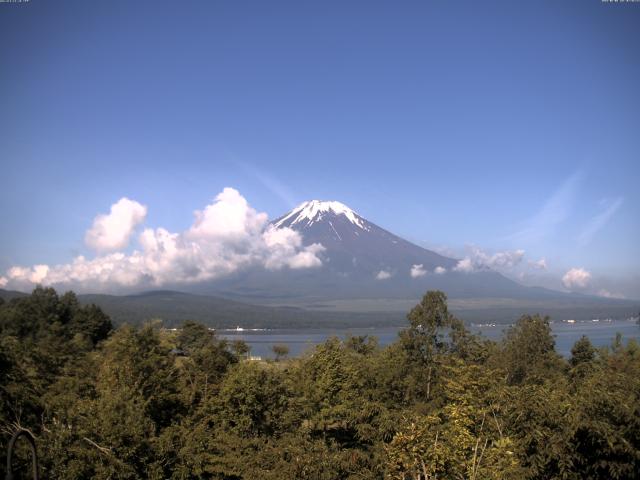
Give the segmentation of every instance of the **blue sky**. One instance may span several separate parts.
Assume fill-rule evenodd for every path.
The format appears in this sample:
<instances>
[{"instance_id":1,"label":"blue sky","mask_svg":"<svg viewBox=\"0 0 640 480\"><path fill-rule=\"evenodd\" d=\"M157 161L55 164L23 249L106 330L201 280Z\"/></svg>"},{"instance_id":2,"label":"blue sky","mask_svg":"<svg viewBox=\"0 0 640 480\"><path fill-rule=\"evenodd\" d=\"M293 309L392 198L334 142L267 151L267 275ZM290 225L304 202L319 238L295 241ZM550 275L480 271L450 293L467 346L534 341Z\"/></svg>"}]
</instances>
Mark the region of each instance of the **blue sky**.
<instances>
[{"instance_id":1,"label":"blue sky","mask_svg":"<svg viewBox=\"0 0 640 480\"><path fill-rule=\"evenodd\" d=\"M64 264L79 255L93 256L84 239L96 216L125 196L149 208L143 226L184 232L193 222L193 211L202 209L226 187L233 187L257 210L275 218L299 202L312 198L341 200L370 220L417 243L463 256L474 246L490 253L523 249L526 253L518 271L506 272L526 283L560 287L560 277L571 268L582 268L592 274L593 288L640 299L640 132L640 3L612 4L594 0L571 1L272 2L216 1L162 2L133 1L87 2L33 0L19 4L0 4L0 158L2 169L0 196L0 273L15 265ZM546 260L547 270L523 268L528 261Z\"/></svg>"}]
</instances>

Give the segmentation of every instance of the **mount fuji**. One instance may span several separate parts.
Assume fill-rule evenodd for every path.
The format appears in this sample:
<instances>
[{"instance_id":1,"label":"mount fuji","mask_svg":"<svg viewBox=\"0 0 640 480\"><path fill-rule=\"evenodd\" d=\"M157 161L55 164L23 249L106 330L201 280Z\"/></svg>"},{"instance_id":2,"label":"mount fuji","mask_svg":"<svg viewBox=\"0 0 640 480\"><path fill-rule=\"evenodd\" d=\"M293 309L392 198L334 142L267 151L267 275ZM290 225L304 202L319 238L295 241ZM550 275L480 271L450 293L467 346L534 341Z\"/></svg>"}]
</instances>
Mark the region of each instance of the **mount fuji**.
<instances>
[{"instance_id":1,"label":"mount fuji","mask_svg":"<svg viewBox=\"0 0 640 480\"><path fill-rule=\"evenodd\" d=\"M276 228L289 228L299 232L305 245L320 244L325 248L321 254L322 266L310 269L271 271L252 271L240 273L216 283L215 293L244 297L252 297L257 301L285 301L298 298L313 299L320 301L342 299L417 299L428 289L444 290L450 298L498 298L539 300L566 297L570 294L534 287L525 287L495 271L487 268L469 273L454 270L459 260L444 256L414 244L374 224L340 202L312 200L303 203L271 223Z\"/></svg>"},{"instance_id":2,"label":"mount fuji","mask_svg":"<svg viewBox=\"0 0 640 480\"><path fill-rule=\"evenodd\" d=\"M324 263L328 270L342 276L348 276L357 281L378 280L389 280L395 277L410 276L413 269L414 278L436 271L441 272L448 271L455 267L457 261L411 243L370 222L343 204L335 201L327 202L312 200L301 204L290 212L274 221L273 225L277 228L287 227L297 231L302 235L305 244L318 243L325 247Z\"/></svg>"}]
</instances>

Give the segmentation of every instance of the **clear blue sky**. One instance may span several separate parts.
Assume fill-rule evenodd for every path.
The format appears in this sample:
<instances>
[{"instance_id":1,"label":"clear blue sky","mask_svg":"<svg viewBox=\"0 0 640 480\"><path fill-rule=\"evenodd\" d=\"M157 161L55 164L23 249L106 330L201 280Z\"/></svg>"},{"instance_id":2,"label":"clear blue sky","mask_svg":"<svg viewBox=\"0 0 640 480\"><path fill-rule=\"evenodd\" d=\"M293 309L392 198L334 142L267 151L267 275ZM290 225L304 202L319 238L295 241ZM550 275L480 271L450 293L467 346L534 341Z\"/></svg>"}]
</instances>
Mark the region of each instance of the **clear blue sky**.
<instances>
[{"instance_id":1,"label":"clear blue sky","mask_svg":"<svg viewBox=\"0 0 640 480\"><path fill-rule=\"evenodd\" d=\"M0 272L14 265L67 263L78 254L90 255L83 237L95 217L125 195L149 207L145 225L179 232L191 226L194 210L202 208L225 187L235 187L256 209L276 218L296 203L312 198L341 200L375 223L425 246L453 249L460 257L469 243L489 252L524 249L528 260L546 259L549 269L522 281L552 283L571 267L589 270L602 288L640 298L640 3L610 4L595 0L565 1L461 1L371 2L119 1L97 2L32 0L21 4L0 3Z\"/></svg>"}]
</instances>

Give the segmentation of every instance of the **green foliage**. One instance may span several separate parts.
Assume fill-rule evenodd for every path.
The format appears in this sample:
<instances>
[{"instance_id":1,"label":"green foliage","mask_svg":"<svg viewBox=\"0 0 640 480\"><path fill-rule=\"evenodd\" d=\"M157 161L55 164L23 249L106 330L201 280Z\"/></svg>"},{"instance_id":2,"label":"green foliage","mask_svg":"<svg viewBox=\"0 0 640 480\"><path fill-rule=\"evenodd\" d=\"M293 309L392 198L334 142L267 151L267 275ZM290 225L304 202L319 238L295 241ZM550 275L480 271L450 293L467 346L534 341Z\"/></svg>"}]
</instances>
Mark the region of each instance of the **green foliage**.
<instances>
[{"instance_id":1,"label":"green foliage","mask_svg":"<svg viewBox=\"0 0 640 480\"><path fill-rule=\"evenodd\" d=\"M367 355L374 353L378 348L378 343L376 338L366 335L362 336L358 336L348 335L344 341L344 345L355 352L360 354Z\"/></svg>"},{"instance_id":2,"label":"green foliage","mask_svg":"<svg viewBox=\"0 0 640 480\"><path fill-rule=\"evenodd\" d=\"M29 428L36 436L46 478L151 479L406 479L635 479L640 471L640 346L618 339L611 347L596 351L586 337L575 343L569 362L556 355L548 318L524 315L498 344L471 334L447 309L446 298L442 292L428 292L408 316L409 324L396 342L382 348L370 337L331 338L301 358L285 359L286 349L278 349L279 361L250 361L245 342L227 343L199 322L186 322L178 332L163 330L156 323L137 327L123 325L113 332L109 318L97 307L80 305L73 292L60 296L52 289L36 288L32 295L0 303L0 447L4 447L14 428ZM25 468L27 456L18 455L18 464Z\"/></svg>"},{"instance_id":3,"label":"green foliage","mask_svg":"<svg viewBox=\"0 0 640 480\"><path fill-rule=\"evenodd\" d=\"M464 404L451 404L441 410L438 415L414 416L405 420L391 442L386 447L388 459L389 477L402 480L407 478L418 479L457 478L480 479L504 479L515 478L519 472L518 463L513 450L514 446L512 440L507 437L495 436L484 430L488 420L484 417L478 423L471 408Z\"/></svg>"},{"instance_id":4,"label":"green foliage","mask_svg":"<svg viewBox=\"0 0 640 480\"><path fill-rule=\"evenodd\" d=\"M250 351L250 346L245 342L241 340L234 340L231 344L231 348L237 357L241 358L245 358L249 355Z\"/></svg>"},{"instance_id":5,"label":"green foliage","mask_svg":"<svg viewBox=\"0 0 640 480\"><path fill-rule=\"evenodd\" d=\"M161 341L171 353L177 352L181 355L173 357L176 390L185 416L189 417L198 413L209 400L213 396L217 394L219 384L230 366L236 363L240 355L244 356L244 349L235 344L235 354L230 351L228 342L224 340L218 340L213 332L203 325L192 322L186 322L177 336L165 334Z\"/></svg>"},{"instance_id":6,"label":"green foliage","mask_svg":"<svg viewBox=\"0 0 640 480\"><path fill-rule=\"evenodd\" d=\"M571 440L574 453L574 470L578 472L580 478L590 479L603 478L617 479L640 478L640 347L633 341L613 353L605 352L605 358L592 368L581 383L575 395L576 403L574 407L576 419Z\"/></svg>"},{"instance_id":7,"label":"green foliage","mask_svg":"<svg viewBox=\"0 0 640 480\"><path fill-rule=\"evenodd\" d=\"M562 361L555 351L555 341L552 335L548 317L542 317L538 315L523 315L517 322L515 326L509 328L505 333L504 346L504 363L507 367L507 376L509 384L519 384L529 382L539 382L550 376L559 374L562 369Z\"/></svg>"},{"instance_id":8,"label":"green foliage","mask_svg":"<svg viewBox=\"0 0 640 480\"><path fill-rule=\"evenodd\" d=\"M212 343L214 336L213 332L203 325L192 321L185 321L182 325L176 340L177 347L188 352L200 349Z\"/></svg>"},{"instance_id":9,"label":"green foliage","mask_svg":"<svg viewBox=\"0 0 640 480\"><path fill-rule=\"evenodd\" d=\"M587 336L582 336L574 345L571 350L571 357L569 361L570 365L575 368L581 365L590 363L594 360L595 356L596 350L593 346Z\"/></svg>"},{"instance_id":10,"label":"green foliage","mask_svg":"<svg viewBox=\"0 0 640 480\"><path fill-rule=\"evenodd\" d=\"M237 365L228 372L220 386L218 394L212 401L216 416L216 422L227 430L244 437L258 436L262 435L272 437L288 429L290 422L287 417L289 412L292 395L285 380L285 375L280 371L266 364L255 362L244 362Z\"/></svg>"},{"instance_id":11,"label":"green foliage","mask_svg":"<svg viewBox=\"0 0 640 480\"><path fill-rule=\"evenodd\" d=\"M438 291L430 291L425 294L421 302L410 311L407 317L410 324L408 328L400 332L400 344L405 354L405 364L403 369L408 373L407 394L409 398L423 398L429 401L432 395L432 388L438 374L437 355L445 351L444 333L443 329L451 326L451 317L448 311L445 294Z\"/></svg>"},{"instance_id":12,"label":"green foliage","mask_svg":"<svg viewBox=\"0 0 640 480\"><path fill-rule=\"evenodd\" d=\"M276 361L278 361L286 357L289 353L289 347L285 344L276 344L272 346L272 350L276 356Z\"/></svg>"}]
</instances>

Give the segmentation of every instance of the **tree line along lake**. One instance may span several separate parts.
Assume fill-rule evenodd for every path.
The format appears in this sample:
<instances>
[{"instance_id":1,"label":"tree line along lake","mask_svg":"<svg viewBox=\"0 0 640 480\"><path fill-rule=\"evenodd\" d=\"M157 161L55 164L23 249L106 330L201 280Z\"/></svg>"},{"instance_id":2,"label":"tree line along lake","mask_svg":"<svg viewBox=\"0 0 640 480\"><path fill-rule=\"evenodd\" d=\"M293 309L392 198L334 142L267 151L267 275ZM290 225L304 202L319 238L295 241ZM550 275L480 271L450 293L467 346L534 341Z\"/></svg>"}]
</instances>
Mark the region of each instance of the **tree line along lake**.
<instances>
[{"instance_id":1,"label":"tree line along lake","mask_svg":"<svg viewBox=\"0 0 640 480\"><path fill-rule=\"evenodd\" d=\"M365 336L376 337L382 347L397 340L399 331L406 327L402 326L311 329L245 329L240 326L235 329L221 329L216 332L219 337L231 340L244 340L251 349L250 353L252 357L269 358L275 357L272 347L276 345L286 345L289 349L289 356L299 356L331 337L337 337L343 340L349 336ZM631 339L640 340L640 326L637 322L637 318L623 319L565 320L550 322L556 345L556 351L567 358L574 343L584 335L588 337L594 346L601 347L610 345L615 341L617 334L621 335L624 343ZM489 323L467 325L470 331L492 340L499 340L510 325Z\"/></svg>"}]
</instances>

